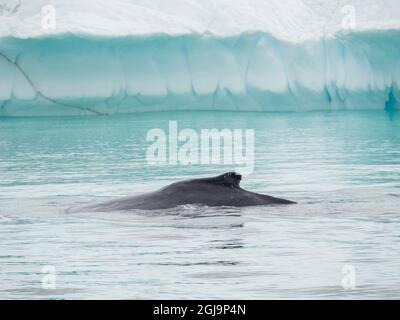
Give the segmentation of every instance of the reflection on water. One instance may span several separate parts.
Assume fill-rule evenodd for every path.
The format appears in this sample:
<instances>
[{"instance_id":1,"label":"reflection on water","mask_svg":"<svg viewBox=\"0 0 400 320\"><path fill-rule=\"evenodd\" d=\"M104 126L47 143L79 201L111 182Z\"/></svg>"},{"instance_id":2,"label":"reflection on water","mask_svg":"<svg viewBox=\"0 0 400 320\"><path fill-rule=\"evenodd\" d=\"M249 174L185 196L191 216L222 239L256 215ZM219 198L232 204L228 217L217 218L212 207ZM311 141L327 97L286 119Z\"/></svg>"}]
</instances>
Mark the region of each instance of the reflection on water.
<instances>
[{"instance_id":1,"label":"reflection on water","mask_svg":"<svg viewBox=\"0 0 400 320\"><path fill-rule=\"evenodd\" d=\"M217 113L200 112L189 116L183 113L151 114L127 116L80 118L0 119L0 298L70 299L75 298L297 298L400 298L400 259L398 253L400 242L399 188L400 166L400 118L396 112L328 112L267 114ZM168 127L168 120L177 120L180 128L253 128L255 132L255 173L243 178L242 185L247 189L295 200L299 204L290 206L240 208L212 208L196 206L184 206L167 210L100 213L66 213L66 208L152 190L172 182L195 176L212 175L231 170L228 166L151 167L145 163L146 133L151 127ZM56 273L56 289L42 289L43 266L54 266ZM355 267L355 287L347 290L343 287L343 266Z\"/></svg>"}]
</instances>

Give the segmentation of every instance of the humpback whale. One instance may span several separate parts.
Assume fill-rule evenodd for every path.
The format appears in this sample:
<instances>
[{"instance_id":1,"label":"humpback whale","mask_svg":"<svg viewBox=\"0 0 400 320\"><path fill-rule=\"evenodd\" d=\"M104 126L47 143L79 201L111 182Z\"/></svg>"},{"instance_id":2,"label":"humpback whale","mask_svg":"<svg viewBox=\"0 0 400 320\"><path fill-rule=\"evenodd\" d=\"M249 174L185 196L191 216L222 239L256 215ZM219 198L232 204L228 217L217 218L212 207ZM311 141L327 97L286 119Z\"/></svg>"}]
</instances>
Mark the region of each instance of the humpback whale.
<instances>
[{"instance_id":1,"label":"humpback whale","mask_svg":"<svg viewBox=\"0 0 400 320\"><path fill-rule=\"evenodd\" d=\"M156 191L138 195L126 197L94 205L84 208L84 210L105 212L110 211L140 209L145 210L166 209L189 204L195 204L213 207L223 206L238 207L269 205L276 205L291 204L296 203L291 201L262 194L251 192L243 189L239 186L242 176L234 172L229 172L218 176L207 178L194 179L173 183Z\"/></svg>"}]
</instances>

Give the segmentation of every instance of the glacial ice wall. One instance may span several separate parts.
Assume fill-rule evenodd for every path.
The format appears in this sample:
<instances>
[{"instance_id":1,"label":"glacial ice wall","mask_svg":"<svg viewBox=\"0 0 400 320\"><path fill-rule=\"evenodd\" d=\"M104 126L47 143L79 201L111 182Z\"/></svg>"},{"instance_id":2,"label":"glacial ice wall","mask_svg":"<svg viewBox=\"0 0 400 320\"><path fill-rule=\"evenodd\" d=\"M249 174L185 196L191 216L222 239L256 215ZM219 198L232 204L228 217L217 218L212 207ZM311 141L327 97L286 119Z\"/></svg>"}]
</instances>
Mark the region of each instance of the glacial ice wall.
<instances>
[{"instance_id":1,"label":"glacial ice wall","mask_svg":"<svg viewBox=\"0 0 400 320\"><path fill-rule=\"evenodd\" d=\"M145 111L186 110L217 110L294 111L332 109L372 109L399 108L400 54L400 6L398 0L206 0L51 0L0 0L0 116L27 115L60 115L125 113ZM43 27L44 8L51 4L57 27L48 29ZM352 14L354 25L350 30L342 29L345 14Z\"/></svg>"},{"instance_id":2,"label":"glacial ice wall","mask_svg":"<svg viewBox=\"0 0 400 320\"><path fill-rule=\"evenodd\" d=\"M331 109L373 109L398 108L400 99L400 31L380 31L350 33L297 43L280 40L266 33L254 33L222 38L209 35L198 35L104 38L82 37L67 35L28 39L4 38L0 40L0 115L11 115L102 114L173 110L218 110L293 111Z\"/></svg>"}]
</instances>

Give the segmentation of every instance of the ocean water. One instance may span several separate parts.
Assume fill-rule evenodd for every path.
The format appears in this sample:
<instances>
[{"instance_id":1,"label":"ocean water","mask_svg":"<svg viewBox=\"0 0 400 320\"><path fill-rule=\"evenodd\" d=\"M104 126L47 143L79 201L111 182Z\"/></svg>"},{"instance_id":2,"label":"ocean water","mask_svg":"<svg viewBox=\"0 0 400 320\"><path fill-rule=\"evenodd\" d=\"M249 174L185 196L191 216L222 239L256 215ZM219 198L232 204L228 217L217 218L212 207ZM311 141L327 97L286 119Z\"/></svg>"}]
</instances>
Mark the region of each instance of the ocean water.
<instances>
[{"instance_id":1,"label":"ocean water","mask_svg":"<svg viewBox=\"0 0 400 320\"><path fill-rule=\"evenodd\" d=\"M128 115L81 117L0 118L0 299L140 299L144 298L175 299L199 298L248 299L312 298L323 299L400 298L400 115L394 111L328 111L296 113L185 112L147 113ZM146 160L146 133L153 127L167 131L169 120L177 120L178 129L225 128L255 129L254 172L241 180L244 188L297 201L294 206L238 208L213 208L189 206L162 211L143 211L96 213L67 213L68 208L152 190L181 179L219 174L237 168L227 165L177 165L151 166Z\"/></svg>"}]
</instances>

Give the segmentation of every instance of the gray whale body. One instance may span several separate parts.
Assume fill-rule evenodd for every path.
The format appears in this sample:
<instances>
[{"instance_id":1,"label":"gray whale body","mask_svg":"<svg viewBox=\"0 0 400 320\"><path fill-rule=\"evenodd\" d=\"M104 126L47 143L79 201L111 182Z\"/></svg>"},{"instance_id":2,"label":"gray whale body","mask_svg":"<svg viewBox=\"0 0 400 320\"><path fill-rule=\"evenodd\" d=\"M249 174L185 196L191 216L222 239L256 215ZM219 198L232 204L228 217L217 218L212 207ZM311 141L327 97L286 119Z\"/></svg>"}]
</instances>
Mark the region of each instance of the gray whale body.
<instances>
[{"instance_id":1,"label":"gray whale body","mask_svg":"<svg viewBox=\"0 0 400 320\"><path fill-rule=\"evenodd\" d=\"M91 206L85 208L85 210L96 211L112 211L138 209L147 210L166 209L188 204L195 204L204 205L212 207L224 206L239 207L269 205L294 204L295 202L248 191L243 189L239 186L241 179L241 175L234 172L230 172L215 177L194 179L173 183L157 191L134 196L130 196Z\"/></svg>"}]
</instances>

